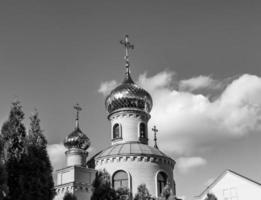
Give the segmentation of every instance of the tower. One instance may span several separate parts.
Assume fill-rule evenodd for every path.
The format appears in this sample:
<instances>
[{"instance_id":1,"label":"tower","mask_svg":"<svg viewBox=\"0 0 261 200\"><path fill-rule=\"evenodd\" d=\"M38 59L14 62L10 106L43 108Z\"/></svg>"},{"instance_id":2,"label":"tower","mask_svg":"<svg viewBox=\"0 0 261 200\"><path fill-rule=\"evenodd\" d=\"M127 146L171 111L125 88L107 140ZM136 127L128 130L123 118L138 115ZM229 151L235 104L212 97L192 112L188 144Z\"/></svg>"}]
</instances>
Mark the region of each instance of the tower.
<instances>
[{"instance_id":1,"label":"tower","mask_svg":"<svg viewBox=\"0 0 261 200\"><path fill-rule=\"evenodd\" d=\"M75 127L73 131L66 137L64 141L64 146L68 149L65 153L66 157L66 167L56 171L57 176L55 189L57 194L54 200L62 200L67 191L68 192L74 194L79 200L84 199L90 199L92 192L91 185L95 177L96 170L90 169L86 167L86 159L88 155L87 151L90 145L90 141L88 137L81 131L79 124L79 112L81 111L81 107L77 104L73 107L76 111Z\"/></svg>"},{"instance_id":2,"label":"tower","mask_svg":"<svg viewBox=\"0 0 261 200\"><path fill-rule=\"evenodd\" d=\"M67 166L80 166L84 167L86 163L86 159L88 155L87 149L88 149L90 145L90 141L88 137L82 132L79 126L79 112L82 110L78 103L73 107L76 111L75 127L74 131L69 134L65 139L64 141L64 145L68 150L65 152L66 156L66 162Z\"/></svg>"},{"instance_id":3,"label":"tower","mask_svg":"<svg viewBox=\"0 0 261 200\"><path fill-rule=\"evenodd\" d=\"M111 92L111 94L107 97L105 101L106 107L108 114L108 118L111 124L111 145L122 143L134 141L138 141L144 144L148 144L148 135L147 124L150 117L150 113L152 106L152 99L150 95L147 91L135 84L131 77L129 67L130 67L129 60L129 55L128 50L135 47L128 42L128 37L126 34L125 40L122 40L121 43L126 48L125 63L126 70L123 82Z\"/></svg>"},{"instance_id":4,"label":"tower","mask_svg":"<svg viewBox=\"0 0 261 200\"><path fill-rule=\"evenodd\" d=\"M130 71L129 50L135 47L128 41L128 35L126 35L124 40L120 42L125 48L125 67L126 69L122 83L112 90L105 100L105 106L108 114L107 117L111 125L110 135L111 133L111 146L97 154L95 158L95 169L100 170L105 169L111 175L112 185L115 189L122 187L127 187L133 195L137 192L137 187L141 184L145 184L153 196L157 197L161 194L163 187L167 184L169 184L175 194L175 185L173 177L173 172L175 161L159 150L155 140L155 147L149 146L148 143L148 122L150 118L150 114L153 104L152 99L149 93L135 83L131 77Z\"/></svg>"}]
</instances>

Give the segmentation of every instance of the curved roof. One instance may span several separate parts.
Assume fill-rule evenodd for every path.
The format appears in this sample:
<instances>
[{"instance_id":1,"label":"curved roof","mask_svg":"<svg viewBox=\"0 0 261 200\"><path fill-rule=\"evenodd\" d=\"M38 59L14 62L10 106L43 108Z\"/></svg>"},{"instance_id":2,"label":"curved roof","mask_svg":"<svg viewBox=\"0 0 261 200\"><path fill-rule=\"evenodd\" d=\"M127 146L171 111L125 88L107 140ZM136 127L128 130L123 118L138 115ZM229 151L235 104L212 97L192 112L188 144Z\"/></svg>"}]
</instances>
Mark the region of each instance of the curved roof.
<instances>
[{"instance_id":1,"label":"curved roof","mask_svg":"<svg viewBox=\"0 0 261 200\"><path fill-rule=\"evenodd\" d=\"M145 112L150 112L152 108L152 103L153 105L152 99L150 95L147 91L136 84L135 84L131 78L129 73L127 73L124 80L121 84L111 91L111 92L107 97L105 101L106 108L109 113L110 113L118 109L125 108L135 108L143 110L147 111Z\"/></svg>"},{"instance_id":2,"label":"curved roof","mask_svg":"<svg viewBox=\"0 0 261 200\"><path fill-rule=\"evenodd\" d=\"M105 157L115 156L122 155L147 155L165 157L172 159L158 149L155 148L139 142L128 142L126 143L116 144L100 152L99 155L96 156L97 159Z\"/></svg>"},{"instance_id":3,"label":"curved roof","mask_svg":"<svg viewBox=\"0 0 261 200\"><path fill-rule=\"evenodd\" d=\"M67 136L64 141L64 146L69 149L72 148L79 148L85 150L87 150L88 149L90 145L90 141L88 137L81 131L79 127L76 127L74 131Z\"/></svg>"}]
</instances>

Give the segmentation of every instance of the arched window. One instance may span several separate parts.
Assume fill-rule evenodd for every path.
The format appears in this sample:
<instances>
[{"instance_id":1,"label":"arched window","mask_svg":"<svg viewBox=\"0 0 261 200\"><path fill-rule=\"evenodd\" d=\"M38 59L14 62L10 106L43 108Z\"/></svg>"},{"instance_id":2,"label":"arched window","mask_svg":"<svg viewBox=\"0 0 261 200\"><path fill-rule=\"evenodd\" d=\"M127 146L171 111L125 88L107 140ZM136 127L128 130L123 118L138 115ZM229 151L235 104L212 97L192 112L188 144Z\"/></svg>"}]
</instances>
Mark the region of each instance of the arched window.
<instances>
[{"instance_id":1,"label":"arched window","mask_svg":"<svg viewBox=\"0 0 261 200\"><path fill-rule=\"evenodd\" d=\"M113 139L121 138L120 127L120 125L118 124L114 124L113 129Z\"/></svg>"},{"instance_id":2,"label":"arched window","mask_svg":"<svg viewBox=\"0 0 261 200\"><path fill-rule=\"evenodd\" d=\"M167 176L164 172L160 172L159 174L158 172L157 178L157 182L158 196L161 194L163 189L167 183Z\"/></svg>"},{"instance_id":3,"label":"arched window","mask_svg":"<svg viewBox=\"0 0 261 200\"><path fill-rule=\"evenodd\" d=\"M116 191L119 188L128 188L128 174L124 171L117 171L113 176L113 186Z\"/></svg>"},{"instance_id":4,"label":"arched window","mask_svg":"<svg viewBox=\"0 0 261 200\"><path fill-rule=\"evenodd\" d=\"M140 138L146 138L146 127L145 123L140 123L139 132L140 130Z\"/></svg>"}]
</instances>

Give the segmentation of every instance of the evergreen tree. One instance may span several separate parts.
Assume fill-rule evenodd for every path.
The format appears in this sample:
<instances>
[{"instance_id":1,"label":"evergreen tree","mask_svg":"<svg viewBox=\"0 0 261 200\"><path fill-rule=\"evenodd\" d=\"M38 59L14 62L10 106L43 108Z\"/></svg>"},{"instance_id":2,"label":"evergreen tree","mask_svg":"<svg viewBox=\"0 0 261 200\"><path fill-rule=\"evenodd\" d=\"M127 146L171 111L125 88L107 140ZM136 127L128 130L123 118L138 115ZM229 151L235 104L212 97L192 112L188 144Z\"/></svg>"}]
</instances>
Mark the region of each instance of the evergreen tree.
<instances>
[{"instance_id":1,"label":"evergreen tree","mask_svg":"<svg viewBox=\"0 0 261 200\"><path fill-rule=\"evenodd\" d=\"M7 180L7 184L9 192L5 199L12 200L19 200L24 198L21 197L23 193L22 186L22 179L21 174L23 173L21 163L21 159L25 153L25 141L26 131L25 127L23 123L24 118L24 114L22 110L22 106L21 106L19 101L12 102L12 104L8 120L3 124L1 132L3 137L4 145L4 150L6 153L5 159L6 159L5 163L6 169L8 175Z\"/></svg>"},{"instance_id":2,"label":"evergreen tree","mask_svg":"<svg viewBox=\"0 0 261 200\"><path fill-rule=\"evenodd\" d=\"M8 120L3 124L1 132L3 137L4 143L4 145L7 151L7 159L12 158L19 160L24 152L25 151L25 147L24 143L25 141L26 131L25 127L23 123L24 117L24 112L22 111L22 107L19 101L16 101L12 103L12 105Z\"/></svg>"},{"instance_id":3,"label":"evergreen tree","mask_svg":"<svg viewBox=\"0 0 261 200\"><path fill-rule=\"evenodd\" d=\"M134 200L150 200L151 198L151 196L145 184L140 184L142 185L139 185L137 189L138 191L136 195L135 196Z\"/></svg>"},{"instance_id":4,"label":"evergreen tree","mask_svg":"<svg viewBox=\"0 0 261 200\"><path fill-rule=\"evenodd\" d=\"M97 171L95 179L92 184L93 188L93 193L91 199L92 200L113 200L117 199L115 190L112 187L111 189L110 179L110 175L105 170L103 171Z\"/></svg>"},{"instance_id":5,"label":"evergreen tree","mask_svg":"<svg viewBox=\"0 0 261 200\"><path fill-rule=\"evenodd\" d=\"M21 158L23 172L22 176L24 181L23 184L24 199L29 200L52 200L55 194L54 191L54 186L52 174L52 169L50 161L47 152L47 142L43 134L43 132L40 126L40 121L37 110L30 118L30 127L29 132L26 143L27 149L27 153Z\"/></svg>"},{"instance_id":6,"label":"evergreen tree","mask_svg":"<svg viewBox=\"0 0 261 200\"><path fill-rule=\"evenodd\" d=\"M3 148L4 144L3 142L2 135L0 135L0 200L1 200L6 196L8 191L7 184L7 175L6 170L3 163Z\"/></svg>"},{"instance_id":7,"label":"evergreen tree","mask_svg":"<svg viewBox=\"0 0 261 200\"><path fill-rule=\"evenodd\" d=\"M67 192L64 197L63 200L77 200L77 198L74 194Z\"/></svg>"}]
</instances>

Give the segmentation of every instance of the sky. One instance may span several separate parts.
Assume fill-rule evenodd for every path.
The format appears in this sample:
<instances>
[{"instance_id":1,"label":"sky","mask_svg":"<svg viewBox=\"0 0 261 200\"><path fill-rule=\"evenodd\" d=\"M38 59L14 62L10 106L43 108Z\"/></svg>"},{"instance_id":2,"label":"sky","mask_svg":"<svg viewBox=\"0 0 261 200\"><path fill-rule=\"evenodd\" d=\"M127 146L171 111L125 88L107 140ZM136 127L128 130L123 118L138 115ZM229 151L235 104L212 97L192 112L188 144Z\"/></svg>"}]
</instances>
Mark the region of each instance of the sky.
<instances>
[{"instance_id":1,"label":"sky","mask_svg":"<svg viewBox=\"0 0 261 200\"><path fill-rule=\"evenodd\" d=\"M226 169L231 169L255 180L261 182L260 136L261 126L261 26L261 1L221 0L183 0L105 1L67 1L15 1L0 1L0 122L2 123L7 119L11 103L15 99L20 99L26 116L25 123L28 127L28 118L35 108L38 109L42 127L49 143L48 150L55 170L64 164L64 149L61 142L73 130L75 115L73 107L77 101L83 109L80 115L80 127L87 134L91 141L90 156L110 145L110 126L104 105L105 96L114 87L122 81L124 72L124 50L119 42L127 33L135 47L130 54L131 71L133 79L152 94L154 105L151 113L150 128L155 124L159 128L158 139L160 149L177 161L174 172L178 196L184 197L188 200L201 193L208 184ZM153 141L151 129L150 131L150 145Z\"/></svg>"}]
</instances>

